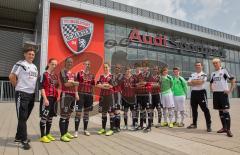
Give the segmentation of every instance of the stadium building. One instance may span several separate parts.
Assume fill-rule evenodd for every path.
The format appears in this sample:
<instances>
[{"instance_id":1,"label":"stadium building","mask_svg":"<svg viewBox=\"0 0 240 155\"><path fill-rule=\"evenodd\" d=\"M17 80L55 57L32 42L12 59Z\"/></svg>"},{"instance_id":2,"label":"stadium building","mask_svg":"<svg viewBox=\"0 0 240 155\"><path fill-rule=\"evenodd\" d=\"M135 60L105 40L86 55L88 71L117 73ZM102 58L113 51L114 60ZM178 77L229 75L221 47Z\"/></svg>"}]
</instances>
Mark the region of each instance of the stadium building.
<instances>
[{"instance_id":1,"label":"stadium building","mask_svg":"<svg viewBox=\"0 0 240 155\"><path fill-rule=\"evenodd\" d=\"M61 67L66 57L73 57L75 61L73 71L77 71L82 67L81 62L88 59L92 62L96 75L102 72L102 67L103 62L108 62L113 66L118 63L125 65L134 65L136 62L147 61L150 66L157 65L161 66L168 65L170 72L173 67L177 66L181 68L183 77L187 79L194 70L194 62L201 61L204 65L204 71L209 74L214 69L210 60L214 57L219 57L223 60L223 64L237 79L237 87L231 96L236 97L240 97L240 37L239 37L191 23L142 9L130 6L109 0L7 0L1 0L0 5L0 51L1 55L0 60L1 100L5 96L2 92L6 91L7 85L8 75L14 63L23 57L22 48L29 46L34 46L37 48L36 63L41 73L43 72L49 58L57 58Z\"/></svg>"}]
</instances>

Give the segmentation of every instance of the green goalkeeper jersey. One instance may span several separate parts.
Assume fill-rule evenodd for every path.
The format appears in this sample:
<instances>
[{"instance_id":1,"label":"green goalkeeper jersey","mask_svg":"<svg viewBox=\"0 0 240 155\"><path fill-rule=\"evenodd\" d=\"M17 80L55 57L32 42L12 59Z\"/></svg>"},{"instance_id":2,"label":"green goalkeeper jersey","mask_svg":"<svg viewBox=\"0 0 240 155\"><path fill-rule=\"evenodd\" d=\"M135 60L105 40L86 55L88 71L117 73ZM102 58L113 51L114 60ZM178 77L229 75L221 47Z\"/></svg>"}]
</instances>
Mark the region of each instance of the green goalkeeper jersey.
<instances>
[{"instance_id":1,"label":"green goalkeeper jersey","mask_svg":"<svg viewBox=\"0 0 240 155\"><path fill-rule=\"evenodd\" d=\"M165 76L162 76L161 81L161 93L164 94L162 95L167 94L172 92L173 82L173 78L169 75Z\"/></svg>"},{"instance_id":2,"label":"green goalkeeper jersey","mask_svg":"<svg viewBox=\"0 0 240 155\"><path fill-rule=\"evenodd\" d=\"M187 83L185 79L183 77L179 76L180 77L173 77L173 89L172 87L173 95L176 96L185 96L187 92Z\"/></svg>"}]
</instances>

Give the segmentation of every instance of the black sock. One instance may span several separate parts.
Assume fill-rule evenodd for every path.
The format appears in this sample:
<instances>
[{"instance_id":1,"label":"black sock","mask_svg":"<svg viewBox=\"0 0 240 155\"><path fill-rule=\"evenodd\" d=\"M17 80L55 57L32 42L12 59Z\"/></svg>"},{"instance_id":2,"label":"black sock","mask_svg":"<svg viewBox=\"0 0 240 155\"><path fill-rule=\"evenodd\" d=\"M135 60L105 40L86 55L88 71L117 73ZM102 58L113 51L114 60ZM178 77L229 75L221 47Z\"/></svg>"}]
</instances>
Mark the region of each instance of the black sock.
<instances>
[{"instance_id":1,"label":"black sock","mask_svg":"<svg viewBox=\"0 0 240 155\"><path fill-rule=\"evenodd\" d=\"M116 114L115 116L115 120L116 126L115 124L116 128L120 129L120 125L121 119L120 113L118 114Z\"/></svg>"},{"instance_id":2,"label":"black sock","mask_svg":"<svg viewBox=\"0 0 240 155\"><path fill-rule=\"evenodd\" d=\"M69 119L70 118L66 119L65 129L65 133L69 132L68 131L69 123Z\"/></svg>"},{"instance_id":3,"label":"black sock","mask_svg":"<svg viewBox=\"0 0 240 155\"><path fill-rule=\"evenodd\" d=\"M162 114L161 110L158 110L158 123L161 123L162 115Z\"/></svg>"},{"instance_id":4,"label":"black sock","mask_svg":"<svg viewBox=\"0 0 240 155\"><path fill-rule=\"evenodd\" d=\"M143 127L143 123L146 121L145 112L141 112L140 115L140 127Z\"/></svg>"},{"instance_id":5,"label":"black sock","mask_svg":"<svg viewBox=\"0 0 240 155\"><path fill-rule=\"evenodd\" d=\"M225 129L227 129L226 124L225 116L223 115L223 111L219 111L220 121L221 119L222 127Z\"/></svg>"},{"instance_id":6,"label":"black sock","mask_svg":"<svg viewBox=\"0 0 240 155\"><path fill-rule=\"evenodd\" d=\"M66 122L66 119L60 118L59 122L59 126L61 135L62 137L66 132L66 128L65 130L66 124L65 126Z\"/></svg>"},{"instance_id":7,"label":"black sock","mask_svg":"<svg viewBox=\"0 0 240 155\"><path fill-rule=\"evenodd\" d=\"M80 117L75 117L75 131L78 131L80 123Z\"/></svg>"},{"instance_id":8,"label":"black sock","mask_svg":"<svg viewBox=\"0 0 240 155\"><path fill-rule=\"evenodd\" d=\"M124 114L124 123L127 127L128 121L128 116Z\"/></svg>"},{"instance_id":9,"label":"black sock","mask_svg":"<svg viewBox=\"0 0 240 155\"><path fill-rule=\"evenodd\" d=\"M151 128L153 120L153 113L152 112L148 112L148 127Z\"/></svg>"},{"instance_id":10,"label":"black sock","mask_svg":"<svg viewBox=\"0 0 240 155\"><path fill-rule=\"evenodd\" d=\"M224 118L225 116L227 130L230 130L231 122L231 118L229 112L223 112Z\"/></svg>"},{"instance_id":11,"label":"black sock","mask_svg":"<svg viewBox=\"0 0 240 155\"><path fill-rule=\"evenodd\" d=\"M50 131L52 124L52 117L48 119L46 123L46 134L47 136L50 132Z\"/></svg>"},{"instance_id":12,"label":"black sock","mask_svg":"<svg viewBox=\"0 0 240 155\"><path fill-rule=\"evenodd\" d=\"M46 123L46 119L45 118L41 118L40 123L40 127L41 137L45 136L46 134L45 133Z\"/></svg>"},{"instance_id":13,"label":"black sock","mask_svg":"<svg viewBox=\"0 0 240 155\"><path fill-rule=\"evenodd\" d=\"M113 130L114 126L114 116L110 116L110 130Z\"/></svg>"},{"instance_id":14,"label":"black sock","mask_svg":"<svg viewBox=\"0 0 240 155\"><path fill-rule=\"evenodd\" d=\"M88 114L84 114L83 119L84 126L84 130L87 130L89 118L89 115Z\"/></svg>"},{"instance_id":15,"label":"black sock","mask_svg":"<svg viewBox=\"0 0 240 155\"><path fill-rule=\"evenodd\" d=\"M105 131L106 128L107 118L107 116L102 116L102 127Z\"/></svg>"}]
</instances>

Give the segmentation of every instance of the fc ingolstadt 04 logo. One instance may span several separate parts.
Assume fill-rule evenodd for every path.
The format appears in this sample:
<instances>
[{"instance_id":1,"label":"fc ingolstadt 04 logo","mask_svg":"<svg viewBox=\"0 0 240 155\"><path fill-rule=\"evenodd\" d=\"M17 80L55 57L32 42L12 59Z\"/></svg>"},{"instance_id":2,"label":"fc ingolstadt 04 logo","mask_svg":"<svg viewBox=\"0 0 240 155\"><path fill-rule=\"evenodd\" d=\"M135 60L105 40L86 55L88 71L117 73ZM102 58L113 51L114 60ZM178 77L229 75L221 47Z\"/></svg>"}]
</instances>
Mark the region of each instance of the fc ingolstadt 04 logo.
<instances>
[{"instance_id":1,"label":"fc ingolstadt 04 logo","mask_svg":"<svg viewBox=\"0 0 240 155\"><path fill-rule=\"evenodd\" d=\"M61 30L63 39L68 48L75 54L79 54L81 53L87 48L91 41L93 34L94 25L93 23L86 20L80 18L70 17L62 17L61 20Z\"/></svg>"}]
</instances>

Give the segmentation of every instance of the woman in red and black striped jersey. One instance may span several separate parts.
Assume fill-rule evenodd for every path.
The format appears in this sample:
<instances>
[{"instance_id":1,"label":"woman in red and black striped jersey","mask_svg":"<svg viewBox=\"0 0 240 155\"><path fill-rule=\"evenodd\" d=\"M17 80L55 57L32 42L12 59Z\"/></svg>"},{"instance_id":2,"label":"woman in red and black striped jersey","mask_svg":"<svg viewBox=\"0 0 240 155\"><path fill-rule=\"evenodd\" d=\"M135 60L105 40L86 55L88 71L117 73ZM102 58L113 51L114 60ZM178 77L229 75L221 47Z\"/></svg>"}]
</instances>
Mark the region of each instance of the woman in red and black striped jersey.
<instances>
[{"instance_id":1,"label":"woman in red and black striped jersey","mask_svg":"<svg viewBox=\"0 0 240 155\"><path fill-rule=\"evenodd\" d=\"M106 62L104 65L104 74L102 74L97 82L97 88L98 86L101 90L100 95L100 99L99 104L100 112L102 112L102 130L101 128L98 132L98 134L106 134L106 136L110 136L113 135L114 118L113 103L113 94L114 92L113 87L113 83L112 78L113 80L113 75L109 72L110 67ZM107 113L109 113L110 117L110 130L106 132Z\"/></svg>"},{"instance_id":2,"label":"woman in red and black striped jersey","mask_svg":"<svg viewBox=\"0 0 240 155\"><path fill-rule=\"evenodd\" d=\"M125 125L123 129L128 129L128 115L129 107L132 113L133 126L134 126L137 118L137 108L135 100L135 79L131 72L131 68L129 67L127 67L122 81L123 81L121 86L122 88L122 103L124 114L124 123Z\"/></svg>"},{"instance_id":3,"label":"woman in red and black striped jersey","mask_svg":"<svg viewBox=\"0 0 240 155\"><path fill-rule=\"evenodd\" d=\"M114 132L120 132L120 126L121 118L120 114L121 100L121 85L123 77L123 74L121 72L121 65L116 63L115 68L113 76L113 80L114 96L114 102L113 104L114 116L115 114L114 119Z\"/></svg>"},{"instance_id":4,"label":"woman in red and black striped jersey","mask_svg":"<svg viewBox=\"0 0 240 155\"><path fill-rule=\"evenodd\" d=\"M154 66L153 69L153 71L151 75L150 80L149 80L152 86L151 94L151 98L152 106L151 108L153 112L156 107L158 114L158 123L155 127L157 128L160 127L161 123L161 119L162 115L161 109L162 107L160 99L160 80L161 76L160 75L160 71L158 66Z\"/></svg>"},{"instance_id":5,"label":"woman in red and black striped jersey","mask_svg":"<svg viewBox=\"0 0 240 155\"><path fill-rule=\"evenodd\" d=\"M76 79L79 83L79 85L77 89L75 90L77 91L79 96L79 100L76 103L75 109L76 113L75 120L75 132L74 137L78 137L78 130L81 118L82 109L84 109L83 119L84 129L84 135L89 136L90 136L90 134L87 130L88 123L89 119L89 111L92 111L93 107L93 89L95 85L95 75L90 72L90 60L89 62L88 60L84 62L84 70L81 71L77 73L77 75Z\"/></svg>"},{"instance_id":6,"label":"woman in red and black striped jersey","mask_svg":"<svg viewBox=\"0 0 240 155\"><path fill-rule=\"evenodd\" d=\"M41 116L40 122L40 126L41 136L40 141L45 143L49 143L50 141L54 141L55 139L50 133L50 131L52 123L52 119L55 115L56 117L56 110L55 108L57 103L56 103L58 96L58 91L57 89L59 85L58 81L58 77L54 72L55 69L57 65L57 60L52 58L53 59L50 59L47 68L46 66L46 70L43 74L41 78L41 82L40 87L41 91L40 110L40 118Z\"/></svg>"},{"instance_id":7,"label":"woman in red and black striped jersey","mask_svg":"<svg viewBox=\"0 0 240 155\"><path fill-rule=\"evenodd\" d=\"M79 82L75 81L75 74L70 71L73 65L73 59L71 58L66 58L65 61L65 67L60 72L60 77L59 77L61 84L62 88L61 86L60 104L60 117L59 124L61 135L61 136L60 140L64 142L69 142L69 140L75 137L68 132L69 120L75 104L75 100L79 100L79 97L77 92L75 92L76 87L79 85Z\"/></svg>"},{"instance_id":8,"label":"woman in red and black striped jersey","mask_svg":"<svg viewBox=\"0 0 240 155\"><path fill-rule=\"evenodd\" d=\"M150 74L149 69L147 66L147 64L143 64L142 71L135 75L136 79L136 89L137 103L140 108L140 126L136 129L144 130L142 131L147 132L151 130L151 126L153 117L152 114L151 110L150 91L151 91L150 88L151 86L149 82ZM148 115L148 126L145 128L143 128L143 124L146 123L146 111Z\"/></svg>"}]
</instances>

